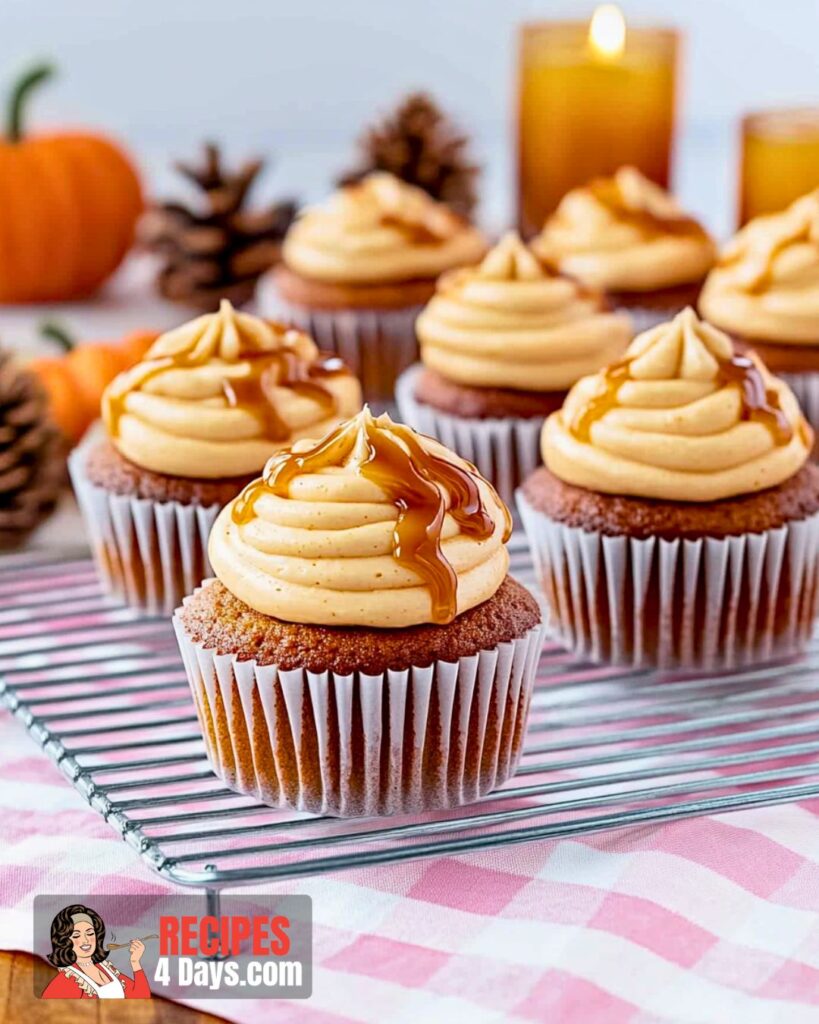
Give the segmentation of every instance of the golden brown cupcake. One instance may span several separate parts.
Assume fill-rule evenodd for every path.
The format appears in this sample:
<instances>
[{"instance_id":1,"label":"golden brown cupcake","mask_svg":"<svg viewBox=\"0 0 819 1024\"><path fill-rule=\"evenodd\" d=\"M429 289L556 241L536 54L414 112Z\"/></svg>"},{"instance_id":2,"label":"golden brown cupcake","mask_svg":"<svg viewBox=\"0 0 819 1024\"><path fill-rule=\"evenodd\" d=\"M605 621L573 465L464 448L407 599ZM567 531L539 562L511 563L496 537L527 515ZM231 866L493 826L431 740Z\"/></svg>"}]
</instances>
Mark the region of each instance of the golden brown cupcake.
<instances>
[{"instance_id":1,"label":"golden brown cupcake","mask_svg":"<svg viewBox=\"0 0 819 1024\"><path fill-rule=\"evenodd\" d=\"M643 330L676 314L683 308L696 303L702 284L716 257L715 244L702 225L682 211L674 198L631 166L622 168L611 178L601 178L568 193L532 243L533 251L549 265L606 294L615 308L626 308L634 319L636 330Z\"/></svg>"},{"instance_id":2,"label":"golden brown cupcake","mask_svg":"<svg viewBox=\"0 0 819 1024\"><path fill-rule=\"evenodd\" d=\"M175 625L213 770L231 787L270 803L336 815L379 814L454 806L474 800L508 779L517 765L541 641L540 614L531 594L507 576L510 515L492 487L469 465L438 442L366 409L318 442L301 441L270 460L263 475L222 511L213 529L208 549L216 576L186 600L175 616Z\"/></svg>"},{"instance_id":3,"label":"golden brown cupcake","mask_svg":"<svg viewBox=\"0 0 819 1024\"><path fill-rule=\"evenodd\" d=\"M216 314L205 315L159 337L142 362L117 377L105 391L101 408L107 437L96 445L84 446L72 455L70 470L101 574L109 590L129 603L156 612L169 611L209 573L206 538L220 508L256 476L272 453L301 437L324 432L361 407L360 385L336 356L321 353L308 335L237 311L225 300Z\"/></svg>"},{"instance_id":4,"label":"golden brown cupcake","mask_svg":"<svg viewBox=\"0 0 819 1024\"><path fill-rule=\"evenodd\" d=\"M515 488L538 464L539 435L546 416L561 406L571 384L621 355L633 333L628 315L610 311L600 293L544 268L514 232L508 233L477 266L448 272L439 279L435 295L418 318L416 327L421 349L421 365L406 370L396 389L400 415L416 429L435 436L477 465L506 501L512 502Z\"/></svg>"},{"instance_id":5,"label":"golden brown cupcake","mask_svg":"<svg viewBox=\"0 0 819 1024\"><path fill-rule=\"evenodd\" d=\"M723 250L717 265L708 276L700 300L700 310L709 320L730 334L744 348L752 347L772 370L782 376L793 390L814 429L819 428L819 193L818 189L796 201L783 212L759 217L748 223Z\"/></svg>"},{"instance_id":6,"label":"golden brown cupcake","mask_svg":"<svg viewBox=\"0 0 819 1024\"><path fill-rule=\"evenodd\" d=\"M575 385L561 410L547 419L541 444L545 466L525 481L518 495L522 517L560 638L577 655L623 664L714 668L790 655L805 645L819 609L819 468L808 462L813 436L789 387L769 373L756 355L739 353L728 337L686 309L673 320L637 336L623 360Z\"/></svg>"},{"instance_id":7,"label":"golden brown cupcake","mask_svg":"<svg viewBox=\"0 0 819 1024\"><path fill-rule=\"evenodd\" d=\"M265 283L260 298L264 311L307 329L323 347L339 354L361 378L365 399L382 404L392 401L396 376L418 356L414 325L419 310L432 294L439 273L475 261L486 249L485 239L476 228L421 190L379 171L354 184L343 186L325 205L306 210L288 231L283 248L283 262Z\"/></svg>"}]
</instances>

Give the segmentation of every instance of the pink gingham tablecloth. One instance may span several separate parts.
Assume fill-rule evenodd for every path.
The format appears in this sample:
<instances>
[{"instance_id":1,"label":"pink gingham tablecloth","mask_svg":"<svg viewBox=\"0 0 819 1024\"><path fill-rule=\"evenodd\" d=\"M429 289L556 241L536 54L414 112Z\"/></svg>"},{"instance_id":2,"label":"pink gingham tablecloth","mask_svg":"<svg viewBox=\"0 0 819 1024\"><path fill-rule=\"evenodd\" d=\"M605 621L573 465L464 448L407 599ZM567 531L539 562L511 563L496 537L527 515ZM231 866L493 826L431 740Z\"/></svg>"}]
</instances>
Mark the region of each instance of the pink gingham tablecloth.
<instances>
[{"instance_id":1,"label":"pink gingham tablecloth","mask_svg":"<svg viewBox=\"0 0 819 1024\"><path fill-rule=\"evenodd\" d=\"M815 1024L819 1018L819 800L557 842L542 842L466 856L303 880L270 890L306 893L314 898L315 988L308 1002L207 1001L195 1005L241 1023L268 1020L306 1024L342 1024L548 1022L567 1024L636 1024L663 1021L727 1024ZM0 947L32 949L31 899L39 892L150 893L170 891L65 780L7 712L0 713Z\"/></svg>"}]
</instances>

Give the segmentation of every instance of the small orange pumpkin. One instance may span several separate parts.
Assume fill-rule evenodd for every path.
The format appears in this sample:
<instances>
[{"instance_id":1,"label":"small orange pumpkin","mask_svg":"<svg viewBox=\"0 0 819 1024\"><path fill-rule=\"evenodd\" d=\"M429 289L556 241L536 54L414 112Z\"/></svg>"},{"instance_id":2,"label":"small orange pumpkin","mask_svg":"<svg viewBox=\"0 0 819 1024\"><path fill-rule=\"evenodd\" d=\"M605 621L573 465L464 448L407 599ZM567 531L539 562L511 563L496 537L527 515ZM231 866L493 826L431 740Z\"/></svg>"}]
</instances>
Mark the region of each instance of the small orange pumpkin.
<instances>
[{"instance_id":1,"label":"small orange pumpkin","mask_svg":"<svg viewBox=\"0 0 819 1024\"><path fill-rule=\"evenodd\" d=\"M66 352L62 356L40 357L31 361L30 366L40 378L48 395L52 418L71 444L78 442L90 424L99 417L102 393L116 375L142 359L158 336L158 332L134 331L115 343L100 342L75 345L63 329L54 324L45 324L41 330L44 335L58 342Z\"/></svg>"},{"instance_id":2,"label":"small orange pumpkin","mask_svg":"<svg viewBox=\"0 0 819 1024\"><path fill-rule=\"evenodd\" d=\"M11 93L7 133L0 141L0 200L3 212L0 222L0 303L25 303L74 299L94 292L115 270L133 243L136 223L144 205L138 174L125 152L104 136L77 131L28 137L23 134L23 112L31 90L54 75L52 66L43 64L33 67L19 79Z\"/></svg>"}]
</instances>

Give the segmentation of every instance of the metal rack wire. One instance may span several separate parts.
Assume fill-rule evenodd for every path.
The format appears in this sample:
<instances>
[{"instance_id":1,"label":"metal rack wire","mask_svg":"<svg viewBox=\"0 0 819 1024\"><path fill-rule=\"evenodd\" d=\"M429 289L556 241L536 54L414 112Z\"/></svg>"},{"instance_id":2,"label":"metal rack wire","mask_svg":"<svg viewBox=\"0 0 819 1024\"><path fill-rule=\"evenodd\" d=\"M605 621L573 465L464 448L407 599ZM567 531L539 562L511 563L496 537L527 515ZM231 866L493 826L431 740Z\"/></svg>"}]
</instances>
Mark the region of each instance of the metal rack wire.
<instances>
[{"instance_id":1,"label":"metal rack wire","mask_svg":"<svg viewBox=\"0 0 819 1024\"><path fill-rule=\"evenodd\" d=\"M274 810L226 788L209 769L171 627L167 620L145 618L115 604L100 592L90 560L67 552L63 556L21 555L0 559L0 697L87 800L160 875L180 885L205 888L214 909L219 889L423 857L458 854L494 846L582 835L617 828L792 801L819 795L819 638L799 660L708 676L664 675L577 663L553 644L544 648L524 756L516 777L500 791L468 808L422 817L340 820ZM513 572L525 582L533 583L527 554L520 541L513 548Z\"/></svg>"}]
</instances>

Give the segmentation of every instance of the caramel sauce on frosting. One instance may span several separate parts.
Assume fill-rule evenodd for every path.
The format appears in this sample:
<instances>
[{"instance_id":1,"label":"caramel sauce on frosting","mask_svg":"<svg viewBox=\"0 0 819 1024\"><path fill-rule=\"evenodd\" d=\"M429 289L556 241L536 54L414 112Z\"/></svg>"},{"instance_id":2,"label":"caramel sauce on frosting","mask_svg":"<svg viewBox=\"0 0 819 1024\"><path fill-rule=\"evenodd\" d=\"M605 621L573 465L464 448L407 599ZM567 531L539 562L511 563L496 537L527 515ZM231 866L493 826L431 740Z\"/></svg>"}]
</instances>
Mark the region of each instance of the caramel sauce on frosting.
<instances>
[{"instance_id":1,"label":"caramel sauce on frosting","mask_svg":"<svg viewBox=\"0 0 819 1024\"><path fill-rule=\"evenodd\" d=\"M650 291L699 282L713 265L716 252L713 241L697 221L684 213L673 197L632 167L622 167L610 178L596 180L567 194L532 245L533 250L546 264L590 285L609 291Z\"/></svg>"},{"instance_id":2,"label":"caramel sauce on frosting","mask_svg":"<svg viewBox=\"0 0 819 1024\"><path fill-rule=\"evenodd\" d=\"M755 355L738 354L727 336L697 317L689 307L672 320L638 336L630 346L624 359L581 381L571 390L562 410L550 416L544 427L542 447L545 464L562 480L599 492L678 501L712 501L757 491L779 484L797 472L809 457L814 438L788 385L771 375Z\"/></svg>"},{"instance_id":3,"label":"caramel sauce on frosting","mask_svg":"<svg viewBox=\"0 0 819 1024\"><path fill-rule=\"evenodd\" d=\"M700 301L700 308L715 324L735 334L774 343L817 345L819 341L819 189L797 200L781 213L762 216L750 221L722 251L718 264L708 276Z\"/></svg>"},{"instance_id":4,"label":"caramel sauce on frosting","mask_svg":"<svg viewBox=\"0 0 819 1024\"><path fill-rule=\"evenodd\" d=\"M312 400L327 417L337 410L337 398L327 385L332 377L350 372L340 358L330 353L318 353L315 359L307 360L295 351L286 349L278 352L248 354L244 357L251 361L251 373L243 379L223 380L223 391L229 407L254 411L264 428L264 435L273 442L280 443L289 439L291 431L289 426L277 409L275 388L285 388Z\"/></svg>"},{"instance_id":5,"label":"caramel sauce on frosting","mask_svg":"<svg viewBox=\"0 0 819 1024\"><path fill-rule=\"evenodd\" d=\"M631 322L626 314L616 314L606 309L601 294L565 276L552 273L542 265L515 232L510 232L474 267L451 271L439 278L436 293L416 322L423 363L450 380L473 387L502 387L533 391L565 390L583 375L620 356L632 335Z\"/></svg>"},{"instance_id":6,"label":"caramel sauce on frosting","mask_svg":"<svg viewBox=\"0 0 819 1024\"><path fill-rule=\"evenodd\" d=\"M670 195L633 168L627 167L620 169L613 178L599 178L592 181L588 187L592 196L599 204L607 209L613 218L631 224L647 238L669 234L702 236L704 230L695 219L685 214Z\"/></svg>"},{"instance_id":7,"label":"caramel sauce on frosting","mask_svg":"<svg viewBox=\"0 0 819 1024\"><path fill-rule=\"evenodd\" d=\"M319 426L328 426L360 407L360 388L338 357L319 352L313 341L303 333L238 312L225 299L216 314L204 316L158 338L141 363L117 377L104 393L102 407L104 422L112 441L127 458L147 469L184 476L219 477L248 474L261 467L272 450Z\"/></svg>"},{"instance_id":8,"label":"caramel sauce on frosting","mask_svg":"<svg viewBox=\"0 0 819 1024\"><path fill-rule=\"evenodd\" d=\"M366 407L361 414L339 426L317 442L303 442L270 458L262 478L250 484L220 516L211 537L210 556L217 575L234 594L259 611L290 621L388 627L426 622L445 624L463 611L491 597L504 578L509 560L504 545L511 533L511 517L494 490L472 466L438 443L383 415L375 419Z\"/></svg>"},{"instance_id":9,"label":"caramel sauce on frosting","mask_svg":"<svg viewBox=\"0 0 819 1024\"><path fill-rule=\"evenodd\" d=\"M717 386L733 385L737 387L742 401L740 419L760 422L768 428L776 445L787 444L793 437L794 429L779 404L779 396L776 390L767 386L757 363L750 356L734 353L728 358L717 357L718 369L715 379ZM623 385L631 379L630 374L631 358L607 366L600 374L603 385L599 393L589 398L584 407L580 408L570 426L576 437L583 442L590 442L592 428L595 423L618 405L618 395Z\"/></svg>"},{"instance_id":10,"label":"caramel sauce on frosting","mask_svg":"<svg viewBox=\"0 0 819 1024\"><path fill-rule=\"evenodd\" d=\"M356 183L342 186L325 205L312 207L303 212L288 232L283 248L283 261L292 270L306 278L342 284L374 284L436 278L443 271L478 260L487 248L484 238L473 226L423 191L385 172L375 172Z\"/></svg>"}]
</instances>

